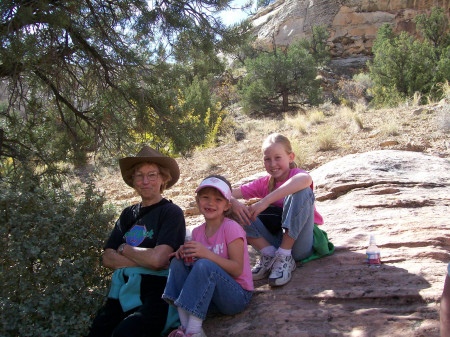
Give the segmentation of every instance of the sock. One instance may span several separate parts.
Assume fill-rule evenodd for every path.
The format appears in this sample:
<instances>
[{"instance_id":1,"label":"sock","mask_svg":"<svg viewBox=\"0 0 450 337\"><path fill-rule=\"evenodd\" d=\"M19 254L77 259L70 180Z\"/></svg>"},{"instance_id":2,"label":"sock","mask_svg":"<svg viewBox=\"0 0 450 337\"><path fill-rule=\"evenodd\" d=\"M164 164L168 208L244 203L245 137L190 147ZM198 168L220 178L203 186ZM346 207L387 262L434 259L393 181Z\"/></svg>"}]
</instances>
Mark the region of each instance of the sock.
<instances>
[{"instance_id":1,"label":"sock","mask_svg":"<svg viewBox=\"0 0 450 337\"><path fill-rule=\"evenodd\" d=\"M193 315L189 314L189 318L188 323L186 329L186 335L191 334L199 333L201 332L203 320Z\"/></svg>"},{"instance_id":2,"label":"sock","mask_svg":"<svg viewBox=\"0 0 450 337\"><path fill-rule=\"evenodd\" d=\"M290 256L291 254L292 249L284 249L280 247L279 249L278 247L277 253L284 256Z\"/></svg>"},{"instance_id":3,"label":"sock","mask_svg":"<svg viewBox=\"0 0 450 337\"><path fill-rule=\"evenodd\" d=\"M261 254L268 256L272 256L271 257L275 256L276 248L273 246L268 246L261 249Z\"/></svg>"},{"instance_id":4,"label":"sock","mask_svg":"<svg viewBox=\"0 0 450 337\"><path fill-rule=\"evenodd\" d=\"M177 307L177 309L182 327L186 329L187 325L188 325L189 317L190 314L186 311L183 309L179 307Z\"/></svg>"}]
</instances>

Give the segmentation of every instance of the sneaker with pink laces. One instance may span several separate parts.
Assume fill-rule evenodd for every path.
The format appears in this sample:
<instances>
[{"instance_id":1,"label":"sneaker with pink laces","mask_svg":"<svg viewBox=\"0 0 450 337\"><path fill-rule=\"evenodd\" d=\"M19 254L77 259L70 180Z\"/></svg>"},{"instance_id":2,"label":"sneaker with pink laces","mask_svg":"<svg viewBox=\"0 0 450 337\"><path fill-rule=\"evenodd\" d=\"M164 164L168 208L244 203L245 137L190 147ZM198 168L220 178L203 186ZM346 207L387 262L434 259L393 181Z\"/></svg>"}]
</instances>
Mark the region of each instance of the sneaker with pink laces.
<instances>
[{"instance_id":1,"label":"sneaker with pink laces","mask_svg":"<svg viewBox=\"0 0 450 337\"><path fill-rule=\"evenodd\" d=\"M177 329L172 331L168 336L169 337L184 337L186 336L184 332L185 332L185 329L180 325Z\"/></svg>"}]
</instances>

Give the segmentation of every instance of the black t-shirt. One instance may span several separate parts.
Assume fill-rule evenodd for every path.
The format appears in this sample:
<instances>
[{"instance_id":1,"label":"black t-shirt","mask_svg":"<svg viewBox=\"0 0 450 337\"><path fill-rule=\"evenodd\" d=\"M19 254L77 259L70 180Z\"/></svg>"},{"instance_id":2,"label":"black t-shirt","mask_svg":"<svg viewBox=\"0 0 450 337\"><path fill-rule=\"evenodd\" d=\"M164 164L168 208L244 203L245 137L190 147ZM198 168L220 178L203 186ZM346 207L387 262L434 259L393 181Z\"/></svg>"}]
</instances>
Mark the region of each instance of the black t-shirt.
<instances>
[{"instance_id":1,"label":"black t-shirt","mask_svg":"<svg viewBox=\"0 0 450 337\"><path fill-rule=\"evenodd\" d=\"M142 208L140 204L136 204L129 207L125 208L117 221L111 234L105 245L104 249L111 248L115 250L123 243L138 247L149 248L154 248L155 246L165 244L171 246L175 251L184 243L185 235L185 222L183 213L180 207L168 200L163 198L159 203Z\"/></svg>"}]
</instances>

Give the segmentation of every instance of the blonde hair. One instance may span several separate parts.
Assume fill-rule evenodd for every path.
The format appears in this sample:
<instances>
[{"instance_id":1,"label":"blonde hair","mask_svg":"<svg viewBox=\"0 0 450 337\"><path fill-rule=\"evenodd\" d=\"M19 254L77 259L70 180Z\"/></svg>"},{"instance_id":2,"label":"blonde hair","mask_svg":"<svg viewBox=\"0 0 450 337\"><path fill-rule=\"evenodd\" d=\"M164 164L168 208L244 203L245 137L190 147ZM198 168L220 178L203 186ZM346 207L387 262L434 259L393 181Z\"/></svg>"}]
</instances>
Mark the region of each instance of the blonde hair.
<instances>
[{"instance_id":1,"label":"blonde hair","mask_svg":"<svg viewBox=\"0 0 450 337\"><path fill-rule=\"evenodd\" d=\"M288 155L289 155L293 152L291 144L288 138L285 136L279 133L273 133L268 136L264 141L262 145L262 152L263 152L269 147L274 144L281 144ZM271 193L273 190L275 185L275 181L273 177L271 176L269 180L268 189L268 193ZM298 166L297 165L293 160L289 165L289 169L295 168Z\"/></svg>"}]
</instances>

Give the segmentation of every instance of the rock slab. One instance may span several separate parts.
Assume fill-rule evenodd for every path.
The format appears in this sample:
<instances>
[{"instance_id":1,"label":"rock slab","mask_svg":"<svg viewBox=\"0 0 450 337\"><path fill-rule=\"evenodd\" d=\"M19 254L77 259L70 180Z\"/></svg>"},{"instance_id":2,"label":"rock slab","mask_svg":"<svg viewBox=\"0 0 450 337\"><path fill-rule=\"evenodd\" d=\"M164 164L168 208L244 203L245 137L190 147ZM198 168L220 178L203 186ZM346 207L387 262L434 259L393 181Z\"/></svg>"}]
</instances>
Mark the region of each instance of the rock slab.
<instances>
[{"instance_id":1,"label":"rock slab","mask_svg":"<svg viewBox=\"0 0 450 337\"><path fill-rule=\"evenodd\" d=\"M359 154L349 155L328 163L311 172L315 183L316 207L326 220L323 228L337 248L333 255L298 266L290 283L280 288L270 288L264 280L255 282L256 289L250 305L245 311L237 315L209 317L203 325L207 336L362 336L416 336L439 337L439 304L447 264L450 260L450 219L449 215L450 195L450 160L409 151L382 150ZM365 263L365 255L370 233L374 235L381 250L382 266L378 268L368 267ZM253 261L256 254L252 251Z\"/></svg>"}]
</instances>

